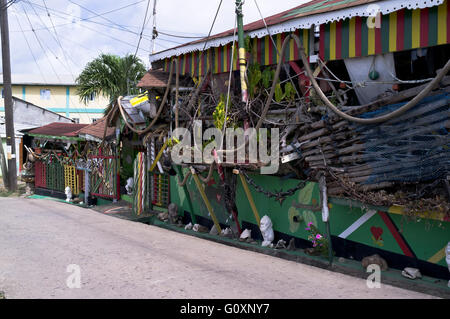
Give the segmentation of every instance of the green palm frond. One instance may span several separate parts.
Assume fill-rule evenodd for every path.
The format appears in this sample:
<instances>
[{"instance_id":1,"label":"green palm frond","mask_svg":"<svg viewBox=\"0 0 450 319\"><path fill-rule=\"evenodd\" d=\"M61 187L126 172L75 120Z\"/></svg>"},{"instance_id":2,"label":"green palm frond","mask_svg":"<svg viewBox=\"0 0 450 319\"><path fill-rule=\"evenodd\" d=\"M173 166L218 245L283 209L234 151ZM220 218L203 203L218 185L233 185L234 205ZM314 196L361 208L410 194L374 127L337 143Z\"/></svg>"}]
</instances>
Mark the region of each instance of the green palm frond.
<instances>
[{"instance_id":1,"label":"green palm frond","mask_svg":"<svg viewBox=\"0 0 450 319\"><path fill-rule=\"evenodd\" d=\"M135 94L139 91L136 86L137 82L143 77L146 71L145 65L139 58L132 55L127 55L124 57L108 54L101 54L99 57L88 63L76 80L78 86L77 91L81 102L87 104L91 95L103 96L108 98L110 102L108 107L104 110L106 115L116 99L120 96L124 96L128 94Z\"/></svg>"}]
</instances>

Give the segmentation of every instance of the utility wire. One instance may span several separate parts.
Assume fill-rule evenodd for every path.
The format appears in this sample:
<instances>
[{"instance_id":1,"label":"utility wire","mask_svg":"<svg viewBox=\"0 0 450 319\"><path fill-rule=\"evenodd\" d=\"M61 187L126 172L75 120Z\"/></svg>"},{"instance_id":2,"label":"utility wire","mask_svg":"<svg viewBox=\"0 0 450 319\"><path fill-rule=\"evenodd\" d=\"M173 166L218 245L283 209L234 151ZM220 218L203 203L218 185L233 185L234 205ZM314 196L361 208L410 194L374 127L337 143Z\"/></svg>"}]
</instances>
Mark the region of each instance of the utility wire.
<instances>
[{"instance_id":1,"label":"utility wire","mask_svg":"<svg viewBox=\"0 0 450 319\"><path fill-rule=\"evenodd\" d=\"M46 57L51 67L51 68L59 82L62 83L60 76L59 76L54 67L52 62L48 55L46 50L43 45L36 32L34 31L33 32L34 34L42 50L43 50ZM34 30L33 26L31 21L27 13L23 4L22 3L22 8L24 12L32 30ZM87 107L84 104L84 106L86 112L85 113L90 121L92 122L92 120L87 111ZM69 95L69 98L73 104L73 100L72 100ZM59 60L57 56L55 54L55 58ZM54 53L47 47L50 52ZM81 113L79 112L71 112L74 113ZM28 4L32 7L32 6L29 2Z\"/></svg>"},{"instance_id":2,"label":"utility wire","mask_svg":"<svg viewBox=\"0 0 450 319\"><path fill-rule=\"evenodd\" d=\"M135 46L135 44L130 43L118 38L114 37L109 34L101 32L97 29L94 29L86 25L80 24L81 27L85 28L94 32L110 38L118 42L125 44L134 48ZM65 18L57 14L54 15L58 17L59 17L63 19ZM59 12L59 11L49 8L50 11ZM34 6L41 7L43 10L43 7L33 3ZM143 50L147 52L151 52L150 51L143 48L140 49ZM101 24L107 27L111 27L109 25ZM138 35L138 33L136 32L132 32L133 34ZM61 13L65 15L72 16L65 13ZM26 2L31 3L30 1L26 1ZM93 21L89 21L87 22L91 22ZM33 32L35 31L33 30L32 30Z\"/></svg>"},{"instance_id":3,"label":"utility wire","mask_svg":"<svg viewBox=\"0 0 450 319\"><path fill-rule=\"evenodd\" d=\"M138 42L135 53L134 54L134 58L135 58L138 52L140 44L142 39L142 35L146 24L147 16L150 3L150 0L148 0L147 3L146 9L142 25L141 31L140 33Z\"/></svg>"},{"instance_id":4,"label":"utility wire","mask_svg":"<svg viewBox=\"0 0 450 319\"><path fill-rule=\"evenodd\" d=\"M124 26L121 25L112 20L100 15L94 11L90 10L90 9L83 6L71 0L67 0L71 3L74 4L87 11L94 14L99 15L97 16L109 22L113 25L117 26L121 29L120 30L131 33L136 35L140 35L140 34L131 30L130 30ZM147 5L147 9L146 12L148 10L148 6Z\"/></svg>"},{"instance_id":5,"label":"utility wire","mask_svg":"<svg viewBox=\"0 0 450 319\"><path fill-rule=\"evenodd\" d=\"M32 56L37 67L44 81L46 81L44 74L42 71L41 67L40 67L36 57L34 54L29 42L24 32L22 32L22 34L24 38ZM14 14L15 16L20 29L22 29L22 28L18 15L14 9Z\"/></svg>"},{"instance_id":6,"label":"utility wire","mask_svg":"<svg viewBox=\"0 0 450 319\"><path fill-rule=\"evenodd\" d=\"M59 82L62 83L62 82L52 63L51 62L50 58L48 56L47 51L44 47L39 38L37 34L34 30L32 23L23 4L21 5L24 12L32 30L39 45L43 51L49 63Z\"/></svg>"},{"instance_id":7,"label":"utility wire","mask_svg":"<svg viewBox=\"0 0 450 319\"><path fill-rule=\"evenodd\" d=\"M205 37L203 36L188 36L176 35L168 33L162 32L163 31L158 31L157 30L158 34L162 34L168 36L177 38L194 39L200 39Z\"/></svg>"},{"instance_id":8,"label":"utility wire","mask_svg":"<svg viewBox=\"0 0 450 319\"><path fill-rule=\"evenodd\" d=\"M70 65L67 58L65 51L62 45L57 32L51 16L48 10L45 0L42 0L46 9L46 11L50 21L53 28L54 34L55 32L56 39L61 49L65 60L68 65L72 77L74 81L75 79L71 70ZM74 65L78 65L76 64L69 54L70 61L71 60Z\"/></svg>"},{"instance_id":9,"label":"utility wire","mask_svg":"<svg viewBox=\"0 0 450 319\"><path fill-rule=\"evenodd\" d=\"M92 31L96 33L112 39L118 42L125 44L134 48L135 46L135 44L130 43L121 39L114 37L109 34L101 32L97 29L94 29L86 25L80 24L80 26L87 29ZM59 17L64 19L64 18L57 14L55 16ZM151 52L143 48L140 50L146 50L144 51ZM50 8L48 9L51 11L55 11ZM34 29L30 31L35 31ZM108 26L108 27L110 26L106 25L104 26ZM38 6L39 8L39 5L35 5ZM63 13L66 15L68 14ZM137 34L139 33L134 33ZM27 2L29 2L28 0Z\"/></svg>"},{"instance_id":10,"label":"utility wire","mask_svg":"<svg viewBox=\"0 0 450 319\"><path fill-rule=\"evenodd\" d=\"M98 21L89 21L93 18L98 17L105 19L102 15L91 10L89 11L95 13L95 15L91 17L85 18L82 19L76 16L57 10L49 8L49 10L73 18L77 18L79 22L87 22L96 24L115 29L124 32L130 33L135 35L139 35L139 33L128 29L127 27L116 23L112 21L113 24L108 24L102 23ZM106 12L109 13L131 6L146 0L143 0L138 2L113 10ZM30 1L24 0L25 2L30 3L44 11L44 7L40 5ZM59 27L71 25L74 23L72 22L66 23L55 25L55 27ZM143 38L148 41L150 41L150 36L143 33ZM63 19L66 19L60 15L55 15ZM84 7L80 7L86 10L90 10ZM112 20L107 19L108 22ZM41 29L35 29L36 31ZM30 30L24 30L27 31L32 31ZM18 32L16 31L10 31L13 32Z\"/></svg>"},{"instance_id":11,"label":"utility wire","mask_svg":"<svg viewBox=\"0 0 450 319\"><path fill-rule=\"evenodd\" d=\"M37 13L35 9L31 3L28 3L28 4L33 10L35 14L39 19L42 25L45 26L46 29L49 34L50 34L57 44L58 44L58 42L54 35L52 33L46 26L40 15ZM69 73L72 73L68 65L65 65L58 56L50 47L51 46L46 46L48 50L58 61Z\"/></svg>"},{"instance_id":12,"label":"utility wire","mask_svg":"<svg viewBox=\"0 0 450 319\"><path fill-rule=\"evenodd\" d=\"M41 17L37 12L34 7L29 1L28 4L33 10L36 16L38 17L42 24L55 41L60 47L62 51L63 57L67 65L64 65L57 55L52 51L49 48L49 51L53 53L58 61L68 70L74 80L73 72L72 71L63 47L60 42L57 34L55 29L55 35L53 35L51 31L49 29L45 24ZM53 22L50 15L47 10L48 16L49 17L52 25L53 25ZM43 0L43 1L45 5L45 0ZM73 60L71 61L75 64Z\"/></svg>"}]
</instances>

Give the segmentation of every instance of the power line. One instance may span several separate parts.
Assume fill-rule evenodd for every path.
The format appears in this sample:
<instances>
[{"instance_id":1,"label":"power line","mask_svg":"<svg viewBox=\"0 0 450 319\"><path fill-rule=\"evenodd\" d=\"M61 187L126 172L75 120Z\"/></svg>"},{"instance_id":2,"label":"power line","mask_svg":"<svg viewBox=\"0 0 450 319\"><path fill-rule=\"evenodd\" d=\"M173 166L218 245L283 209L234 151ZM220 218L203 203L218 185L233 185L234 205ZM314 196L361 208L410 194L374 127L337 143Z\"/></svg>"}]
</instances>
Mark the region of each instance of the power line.
<instances>
[{"instance_id":1,"label":"power line","mask_svg":"<svg viewBox=\"0 0 450 319\"><path fill-rule=\"evenodd\" d=\"M32 30L39 45L44 52L45 56L46 56L49 63L59 82L62 83L62 82L51 61L47 54L47 51L43 46L38 36L34 30L33 26L26 11L22 3L21 7L24 12Z\"/></svg>"},{"instance_id":2,"label":"power line","mask_svg":"<svg viewBox=\"0 0 450 319\"><path fill-rule=\"evenodd\" d=\"M36 11L32 4L28 2L28 4L33 10L35 14L39 19L40 21L47 31L52 37L54 41L58 44L59 44L58 40L51 32L46 26L44 22L40 16ZM67 65L66 65L60 60L58 56L50 47L51 46L46 46L50 53L54 55L56 59L70 74L72 73L69 65L67 62L67 57L66 60ZM65 56L64 51L62 48L63 52L62 51L64 58Z\"/></svg>"},{"instance_id":3,"label":"power line","mask_svg":"<svg viewBox=\"0 0 450 319\"><path fill-rule=\"evenodd\" d=\"M135 35L139 35L139 33L133 31L128 29L129 26L120 25L112 21L112 24L107 24L96 21L89 21L96 17L100 17L106 20L102 15L118 11L137 4L147 0L142 0L113 10L108 11L104 13L97 13L84 7L80 7L91 12L95 13L95 15L87 18L81 18L55 9L49 8L47 9L53 12L61 14L65 16L78 19L78 22L87 22L96 24L115 29L123 32L127 32ZM39 9L44 10L44 7L40 5L30 1L24 0L25 2L30 3ZM69 23L56 24L55 27L61 27L71 25L73 25L73 21ZM143 39L150 41L150 35L143 34ZM55 15L62 19L67 19L59 15ZM31 30L23 30L26 32L33 31ZM40 30L45 28L38 29L37 27L36 31ZM19 32L14 30L10 32ZM107 19L108 22L112 20Z\"/></svg>"},{"instance_id":4,"label":"power line","mask_svg":"<svg viewBox=\"0 0 450 319\"><path fill-rule=\"evenodd\" d=\"M168 33L162 32L163 31L158 31L157 30L158 34L162 34L167 36L179 38L193 39L197 39L204 38L204 36L186 36L176 35Z\"/></svg>"},{"instance_id":5,"label":"power line","mask_svg":"<svg viewBox=\"0 0 450 319\"><path fill-rule=\"evenodd\" d=\"M147 5L144 17L140 34L138 42L134 56L134 58L135 58L139 49L140 44L142 37L143 31L146 24L147 16L150 3L150 0L148 0L147 3ZM155 5L156 5L156 0L154 1ZM68 0L70 1L72 0Z\"/></svg>"},{"instance_id":6,"label":"power line","mask_svg":"<svg viewBox=\"0 0 450 319\"><path fill-rule=\"evenodd\" d=\"M81 27L85 28L94 32L110 38L118 42L125 44L134 48L136 46L135 45L120 39L112 36L109 34L104 33L99 31L98 29L94 29L86 25L80 24ZM33 6L41 7L42 11L44 7L38 5L29 1L25 1L28 3ZM56 10L49 8L50 11L58 12L60 11ZM65 18L57 14L54 15L58 17L59 17L63 19ZM142 48L140 49L143 50L147 52L151 52L150 51ZM98 23L104 26L111 27L108 25ZM133 34L138 35L138 33L136 32L132 32ZM65 13L61 13L65 15L72 16ZM34 29L30 31L35 31ZM87 21L90 22L94 22L92 21Z\"/></svg>"},{"instance_id":7,"label":"power line","mask_svg":"<svg viewBox=\"0 0 450 319\"><path fill-rule=\"evenodd\" d=\"M24 32L22 32L22 34L24 38L32 56L41 75L44 80L45 82L46 80L44 74L37 61L37 59L34 54L32 49L28 41ZM20 21L16 12L14 12L14 14L18 23L20 29L22 29L22 27Z\"/></svg>"},{"instance_id":8,"label":"power line","mask_svg":"<svg viewBox=\"0 0 450 319\"><path fill-rule=\"evenodd\" d=\"M42 50L43 50L46 57L49 63L51 68L59 82L62 83L61 79L55 69L52 62L51 61L47 54L47 52L44 47L36 32L34 31L33 32L34 34ZM34 29L30 19L22 3L22 8L24 12L32 30L34 30ZM84 107L89 120L91 121L91 119L88 112L87 113L87 108L85 105ZM50 48L47 49L51 52ZM56 58L58 59L59 58L55 55ZM69 94L69 98L70 100L70 96ZM31 4L28 5L32 6Z\"/></svg>"},{"instance_id":9,"label":"power line","mask_svg":"<svg viewBox=\"0 0 450 319\"><path fill-rule=\"evenodd\" d=\"M36 32L33 31L37 41L38 41L39 45L44 52L45 56L46 56L51 68L55 74L59 82L62 83L61 79L56 71L54 66L47 54L47 52L44 48L41 42L41 41L37 35ZM29 24L30 24L31 29L34 29L30 19L22 3L22 9L24 12ZM91 121L92 123L92 120L87 111L87 108L84 104L84 108L86 112L86 114L90 122ZM55 55L56 58L58 59L59 58ZM69 101L70 99L70 94L69 96ZM49 51L51 52L50 48Z\"/></svg>"},{"instance_id":10,"label":"power line","mask_svg":"<svg viewBox=\"0 0 450 319\"><path fill-rule=\"evenodd\" d=\"M67 0L71 3L74 4L87 11L91 13L96 14L101 18L111 23L111 24L119 27L121 31L128 32L137 35L141 35L121 25L116 23L116 22L109 19L101 15L99 15L94 11L75 2L71 0ZM147 8L146 13L148 9L148 4L147 6ZM112 26L107 25L110 27Z\"/></svg>"},{"instance_id":11,"label":"power line","mask_svg":"<svg viewBox=\"0 0 450 319\"><path fill-rule=\"evenodd\" d=\"M120 39L112 36L108 34L101 32L97 29L94 29L85 25L80 24L81 27L85 28L103 36L108 37L118 42L125 44L134 48L135 46L135 45ZM61 16L55 15L59 17ZM33 32L35 31L33 30L32 30ZM148 49L147 52L149 52ZM50 8L49 10L51 10ZM144 50L143 48L142 50Z\"/></svg>"},{"instance_id":12,"label":"power line","mask_svg":"<svg viewBox=\"0 0 450 319\"><path fill-rule=\"evenodd\" d=\"M34 12L38 17L41 22L50 35L52 36L56 43L60 46L63 57L67 65L67 69L71 75L73 80L74 80L74 76L69 63L64 49L58 37L58 35L55 29L54 28L55 35L52 34L50 30L46 26L44 22L36 11L34 7L31 3L28 3L31 8L32 8ZM53 21L47 9L47 13L51 23L53 27L54 26ZM46 0L42 0L45 6L46 6L45 1ZM73 64L76 65L76 63L71 59ZM56 55L55 55L58 60L62 63Z\"/></svg>"}]
</instances>

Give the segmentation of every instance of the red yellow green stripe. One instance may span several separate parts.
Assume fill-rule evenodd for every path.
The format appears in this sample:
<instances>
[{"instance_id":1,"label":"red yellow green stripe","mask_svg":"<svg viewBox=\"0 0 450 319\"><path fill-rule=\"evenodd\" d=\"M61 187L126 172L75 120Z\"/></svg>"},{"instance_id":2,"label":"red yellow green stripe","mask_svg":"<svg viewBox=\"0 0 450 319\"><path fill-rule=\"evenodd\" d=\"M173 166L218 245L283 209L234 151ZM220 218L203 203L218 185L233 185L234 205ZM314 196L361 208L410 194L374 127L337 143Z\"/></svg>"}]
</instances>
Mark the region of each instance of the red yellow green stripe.
<instances>
[{"instance_id":1,"label":"red yellow green stripe","mask_svg":"<svg viewBox=\"0 0 450 319\"><path fill-rule=\"evenodd\" d=\"M378 15L374 28L369 28L367 25L368 18L354 17L350 19L320 25L320 38L319 53L322 58L326 60L334 60L378 54L432 46L450 43L450 18L448 0L445 0L443 4L434 7L412 10L404 9L384 15Z\"/></svg>"}]
</instances>

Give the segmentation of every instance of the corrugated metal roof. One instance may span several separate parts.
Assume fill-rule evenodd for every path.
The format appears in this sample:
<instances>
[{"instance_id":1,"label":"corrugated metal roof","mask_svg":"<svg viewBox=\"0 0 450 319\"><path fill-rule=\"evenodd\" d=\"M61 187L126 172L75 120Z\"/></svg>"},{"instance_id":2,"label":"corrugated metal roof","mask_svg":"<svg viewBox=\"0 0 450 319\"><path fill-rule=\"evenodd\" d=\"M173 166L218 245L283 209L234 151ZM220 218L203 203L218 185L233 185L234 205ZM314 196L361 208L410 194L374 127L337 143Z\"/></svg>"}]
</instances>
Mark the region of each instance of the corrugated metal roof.
<instances>
[{"instance_id":1,"label":"corrugated metal roof","mask_svg":"<svg viewBox=\"0 0 450 319\"><path fill-rule=\"evenodd\" d=\"M55 122L29 131L28 134L35 134L53 136L78 137L78 131L85 127L89 124L83 124L65 123Z\"/></svg>"}]
</instances>

